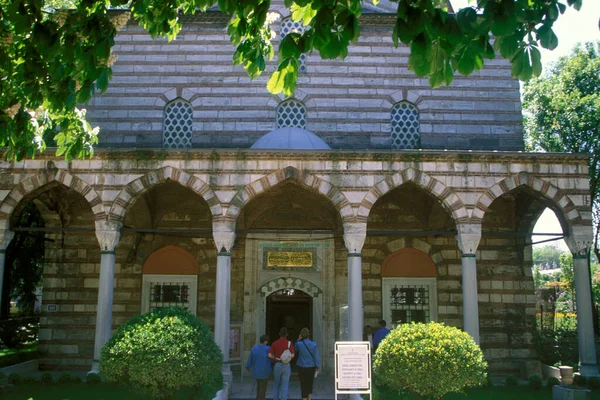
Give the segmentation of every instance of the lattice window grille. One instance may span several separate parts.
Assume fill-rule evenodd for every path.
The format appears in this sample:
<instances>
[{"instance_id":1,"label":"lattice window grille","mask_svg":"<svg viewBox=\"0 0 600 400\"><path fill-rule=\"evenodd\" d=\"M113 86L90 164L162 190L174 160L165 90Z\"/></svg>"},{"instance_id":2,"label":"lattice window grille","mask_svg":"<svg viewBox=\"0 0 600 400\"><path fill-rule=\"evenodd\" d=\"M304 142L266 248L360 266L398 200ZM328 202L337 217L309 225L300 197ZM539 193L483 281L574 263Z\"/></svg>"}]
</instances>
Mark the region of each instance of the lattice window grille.
<instances>
[{"instance_id":1,"label":"lattice window grille","mask_svg":"<svg viewBox=\"0 0 600 400\"><path fill-rule=\"evenodd\" d=\"M305 29L301 22L297 21L298 22L294 21L290 18L285 18L281 23L281 31L280 33L281 39L285 38L289 33L293 32L303 34ZM307 58L305 53L302 53L299 59L299 72L303 73L307 72L306 62L306 58Z\"/></svg>"},{"instance_id":2,"label":"lattice window grille","mask_svg":"<svg viewBox=\"0 0 600 400\"><path fill-rule=\"evenodd\" d=\"M290 127L297 127L306 129L307 113L306 107L301 102L294 100L288 100L279 104L277 111L277 128Z\"/></svg>"},{"instance_id":3,"label":"lattice window grille","mask_svg":"<svg viewBox=\"0 0 600 400\"><path fill-rule=\"evenodd\" d=\"M414 322L430 322L431 318L430 311L430 300L429 285L394 285L388 290L389 302L391 314L391 323L395 326L399 324Z\"/></svg>"},{"instance_id":4,"label":"lattice window grille","mask_svg":"<svg viewBox=\"0 0 600 400\"><path fill-rule=\"evenodd\" d=\"M149 309L154 310L159 308L172 307L182 307L186 309L189 309L190 288L188 284L181 282L158 282L152 284L150 290Z\"/></svg>"},{"instance_id":5,"label":"lattice window grille","mask_svg":"<svg viewBox=\"0 0 600 400\"><path fill-rule=\"evenodd\" d=\"M142 303L142 312L148 312L157 309L167 307L183 307L195 315L197 308L197 292L198 288L196 275L176 275L154 274L143 274L143 280Z\"/></svg>"},{"instance_id":6,"label":"lattice window grille","mask_svg":"<svg viewBox=\"0 0 600 400\"><path fill-rule=\"evenodd\" d=\"M415 105L407 102L401 102L394 105L391 111L391 127L392 149L415 149L420 147L420 131L419 112Z\"/></svg>"},{"instance_id":7,"label":"lattice window grille","mask_svg":"<svg viewBox=\"0 0 600 400\"><path fill-rule=\"evenodd\" d=\"M163 128L163 147L168 148L189 148L192 144L193 118L193 110L191 105L183 99L176 99L165 106L165 114Z\"/></svg>"}]
</instances>

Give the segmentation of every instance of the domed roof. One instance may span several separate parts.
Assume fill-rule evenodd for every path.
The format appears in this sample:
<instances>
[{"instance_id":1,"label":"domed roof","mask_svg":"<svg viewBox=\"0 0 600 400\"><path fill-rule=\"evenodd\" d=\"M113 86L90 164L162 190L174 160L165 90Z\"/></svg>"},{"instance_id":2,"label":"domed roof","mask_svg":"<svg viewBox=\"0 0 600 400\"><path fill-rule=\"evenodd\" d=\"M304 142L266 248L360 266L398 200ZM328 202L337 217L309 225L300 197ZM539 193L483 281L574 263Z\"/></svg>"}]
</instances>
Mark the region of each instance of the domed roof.
<instances>
[{"instance_id":1,"label":"domed roof","mask_svg":"<svg viewBox=\"0 0 600 400\"><path fill-rule=\"evenodd\" d=\"M296 127L285 127L274 130L258 139L251 147L253 149L271 149L294 150L324 150L331 149L329 145L322 139L316 135L304 129Z\"/></svg>"}]
</instances>

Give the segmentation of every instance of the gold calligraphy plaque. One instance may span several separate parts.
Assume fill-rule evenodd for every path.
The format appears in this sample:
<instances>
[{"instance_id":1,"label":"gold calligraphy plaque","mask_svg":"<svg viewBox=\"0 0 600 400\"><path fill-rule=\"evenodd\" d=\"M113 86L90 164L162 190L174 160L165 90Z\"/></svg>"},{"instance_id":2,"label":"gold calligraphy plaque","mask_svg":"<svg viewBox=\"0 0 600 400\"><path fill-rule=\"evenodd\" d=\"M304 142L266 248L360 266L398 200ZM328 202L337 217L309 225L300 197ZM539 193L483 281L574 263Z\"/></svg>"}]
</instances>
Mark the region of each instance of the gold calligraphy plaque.
<instances>
[{"instance_id":1,"label":"gold calligraphy plaque","mask_svg":"<svg viewBox=\"0 0 600 400\"><path fill-rule=\"evenodd\" d=\"M313 267L313 256L312 252L268 252L267 259L267 267Z\"/></svg>"}]
</instances>

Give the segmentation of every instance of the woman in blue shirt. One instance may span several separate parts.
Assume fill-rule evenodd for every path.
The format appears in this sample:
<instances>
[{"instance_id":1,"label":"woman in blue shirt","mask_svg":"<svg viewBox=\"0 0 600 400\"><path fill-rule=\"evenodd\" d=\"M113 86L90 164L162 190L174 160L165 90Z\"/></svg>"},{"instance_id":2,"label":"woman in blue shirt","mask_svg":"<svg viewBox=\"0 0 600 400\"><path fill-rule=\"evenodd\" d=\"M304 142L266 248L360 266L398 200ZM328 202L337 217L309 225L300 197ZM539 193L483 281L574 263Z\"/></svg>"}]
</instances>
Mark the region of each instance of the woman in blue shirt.
<instances>
[{"instance_id":1,"label":"woman in blue shirt","mask_svg":"<svg viewBox=\"0 0 600 400\"><path fill-rule=\"evenodd\" d=\"M315 342L311 341L309 337L310 333L308 328L303 328L295 345L297 360L296 365L298 368L301 387L301 396L303 400L311 400L314 379L320 370L320 360L318 350Z\"/></svg>"}]
</instances>

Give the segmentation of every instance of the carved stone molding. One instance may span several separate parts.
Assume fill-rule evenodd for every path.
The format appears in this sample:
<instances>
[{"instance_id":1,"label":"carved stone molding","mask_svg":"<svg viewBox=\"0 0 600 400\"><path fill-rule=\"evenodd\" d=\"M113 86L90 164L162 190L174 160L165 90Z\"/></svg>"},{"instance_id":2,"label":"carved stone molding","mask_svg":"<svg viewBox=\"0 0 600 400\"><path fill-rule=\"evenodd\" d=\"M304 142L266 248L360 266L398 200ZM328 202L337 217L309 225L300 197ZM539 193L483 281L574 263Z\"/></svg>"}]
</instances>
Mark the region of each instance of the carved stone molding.
<instances>
[{"instance_id":1,"label":"carved stone molding","mask_svg":"<svg viewBox=\"0 0 600 400\"><path fill-rule=\"evenodd\" d=\"M228 220L224 221L213 221L213 236L216 248L219 253L223 251L227 253L231 252L231 250L234 244L236 235L235 228L236 230L236 224L235 220Z\"/></svg>"},{"instance_id":2,"label":"carved stone molding","mask_svg":"<svg viewBox=\"0 0 600 400\"><path fill-rule=\"evenodd\" d=\"M573 226L572 231L570 235L564 239L567 245L572 253L574 257L588 257L590 249L593 244L593 235L592 226Z\"/></svg>"},{"instance_id":3,"label":"carved stone molding","mask_svg":"<svg viewBox=\"0 0 600 400\"><path fill-rule=\"evenodd\" d=\"M96 229L96 235L100 245L101 251L114 251L120 240L122 224L116 221L95 221Z\"/></svg>"},{"instance_id":4,"label":"carved stone molding","mask_svg":"<svg viewBox=\"0 0 600 400\"><path fill-rule=\"evenodd\" d=\"M367 230L367 226L366 222L364 223L343 223L344 231L344 239L345 245L349 253L354 254L358 254L362 251L366 238Z\"/></svg>"},{"instance_id":5,"label":"carved stone molding","mask_svg":"<svg viewBox=\"0 0 600 400\"><path fill-rule=\"evenodd\" d=\"M456 238L459 248L463 255L474 255L476 252L481 239L482 233L482 228L481 224L460 224L456 226L458 234L457 234Z\"/></svg>"}]
</instances>

